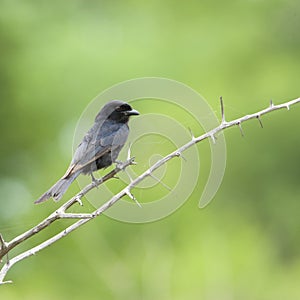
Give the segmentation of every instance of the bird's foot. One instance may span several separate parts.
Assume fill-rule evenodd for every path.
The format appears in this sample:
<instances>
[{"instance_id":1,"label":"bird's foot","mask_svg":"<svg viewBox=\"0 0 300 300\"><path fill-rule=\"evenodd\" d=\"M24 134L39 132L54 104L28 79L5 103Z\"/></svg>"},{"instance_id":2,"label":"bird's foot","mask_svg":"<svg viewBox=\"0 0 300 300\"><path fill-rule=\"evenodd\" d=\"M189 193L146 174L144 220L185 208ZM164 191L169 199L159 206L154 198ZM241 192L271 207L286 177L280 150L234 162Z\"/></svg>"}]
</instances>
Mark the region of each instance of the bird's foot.
<instances>
[{"instance_id":1,"label":"bird's foot","mask_svg":"<svg viewBox=\"0 0 300 300\"><path fill-rule=\"evenodd\" d=\"M92 172L91 171L91 175L90 173L92 179L92 183L98 188L98 181L94 176Z\"/></svg>"},{"instance_id":2,"label":"bird's foot","mask_svg":"<svg viewBox=\"0 0 300 300\"><path fill-rule=\"evenodd\" d=\"M121 169L123 168L124 163L122 161L116 160L115 159L116 168Z\"/></svg>"}]
</instances>

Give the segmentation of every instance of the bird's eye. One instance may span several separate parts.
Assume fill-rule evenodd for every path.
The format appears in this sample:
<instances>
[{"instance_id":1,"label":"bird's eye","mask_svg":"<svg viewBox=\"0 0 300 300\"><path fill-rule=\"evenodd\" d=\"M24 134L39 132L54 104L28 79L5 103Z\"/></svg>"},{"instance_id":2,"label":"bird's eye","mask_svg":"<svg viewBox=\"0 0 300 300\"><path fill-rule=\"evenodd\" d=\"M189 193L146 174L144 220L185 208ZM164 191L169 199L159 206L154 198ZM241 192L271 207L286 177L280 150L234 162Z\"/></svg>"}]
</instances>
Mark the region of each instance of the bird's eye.
<instances>
[{"instance_id":1,"label":"bird's eye","mask_svg":"<svg viewBox=\"0 0 300 300\"><path fill-rule=\"evenodd\" d=\"M117 108L116 111L120 112L124 111L128 111L132 110L131 106L127 104L123 104Z\"/></svg>"}]
</instances>

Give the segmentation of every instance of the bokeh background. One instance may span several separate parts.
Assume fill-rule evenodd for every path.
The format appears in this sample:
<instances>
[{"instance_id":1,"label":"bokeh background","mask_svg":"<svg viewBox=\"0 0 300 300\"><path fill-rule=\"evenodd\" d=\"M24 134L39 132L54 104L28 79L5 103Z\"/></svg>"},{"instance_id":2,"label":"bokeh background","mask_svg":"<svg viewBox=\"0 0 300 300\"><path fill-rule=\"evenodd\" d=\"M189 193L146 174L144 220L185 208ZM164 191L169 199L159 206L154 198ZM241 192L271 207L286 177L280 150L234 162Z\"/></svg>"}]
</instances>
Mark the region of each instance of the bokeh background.
<instances>
[{"instance_id":1,"label":"bokeh background","mask_svg":"<svg viewBox=\"0 0 300 300\"><path fill-rule=\"evenodd\" d=\"M133 78L149 76L166 77L185 83L201 93L220 117L218 97L224 96L227 120L265 108L271 98L276 104L299 97L300 43L300 2L291 0L243 1L86 1L80 0L66 1L0 0L0 55L1 141L0 169L0 232L9 240L35 224L55 209L58 205L50 201L40 206L34 206L33 201L63 173L71 157L73 133L78 119L89 102L100 92L116 83ZM276 112L263 117L264 129L260 129L256 121L246 123L244 127L245 137L241 137L238 129L231 129L225 133L227 145L227 167L223 183L212 203L202 210L197 207L204 179L199 178L199 185L185 205L164 220L146 224L131 224L119 222L104 216L90 223L37 255L14 266L6 279L14 279L14 284L0 287L0 299L196 299L215 300L244 299L300 299L300 242L299 127L300 107L296 106L289 111ZM38 241L57 232L70 222L65 221L48 228L40 237L27 241L17 251L36 245ZM79 190L74 183L68 195ZM85 201L85 209L89 211L93 208ZM143 105L141 101L137 108L143 113ZM148 201L145 192L142 201Z\"/></svg>"}]
</instances>

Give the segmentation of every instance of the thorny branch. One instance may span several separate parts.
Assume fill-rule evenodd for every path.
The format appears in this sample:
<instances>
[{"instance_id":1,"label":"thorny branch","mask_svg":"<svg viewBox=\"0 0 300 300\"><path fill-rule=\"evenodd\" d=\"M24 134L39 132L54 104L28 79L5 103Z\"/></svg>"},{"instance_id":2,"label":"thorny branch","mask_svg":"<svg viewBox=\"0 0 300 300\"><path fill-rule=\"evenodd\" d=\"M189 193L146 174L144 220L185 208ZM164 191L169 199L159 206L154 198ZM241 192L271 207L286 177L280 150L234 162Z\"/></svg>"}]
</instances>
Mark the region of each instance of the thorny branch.
<instances>
[{"instance_id":1,"label":"thorny branch","mask_svg":"<svg viewBox=\"0 0 300 300\"><path fill-rule=\"evenodd\" d=\"M127 161L123 163L118 163L115 169L96 181L88 185L77 194L42 221L39 224L8 242L6 242L0 233L0 264L3 260L3 257L6 256L6 261L0 271L0 284L9 283L12 281L4 281L7 273L13 265L22 260L33 255L54 243L89 221L100 215L124 196L127 195L139 205L131 190L147 177L155 178L153 172L172 159L176 157L183 157L181 153L197 143L206 139L211 138L214 144L216 141L216 134L230 127L238 126L243 136L242 123L252 119L257 119L263 128L261 118L264 115L273 111L285 108L289 110L291 106L300 102L300 98L295 99L282 104L276 105L271 101L269 107L253 114L247 115L237 119L227 122L225 118L225 111L222 97L220 98L221 110L221 122L219 126L197 137L192 136L190 141L158 161L147 170L129 183L127 186L100 207L91 213L68 213L67 210L76 203L82 205L81 198L93 189L108 180L115 177L115 175L129 166L135 164L134 159L130 158L131 154L129 148ZM40 232L49 226L54 222L60 219L73 219L80 219L59 233L36 246L8 260L8 253L17 246L26 240ZM164 183L157 179L158 181L169 189Z\"/></svg>"}]
</instances>

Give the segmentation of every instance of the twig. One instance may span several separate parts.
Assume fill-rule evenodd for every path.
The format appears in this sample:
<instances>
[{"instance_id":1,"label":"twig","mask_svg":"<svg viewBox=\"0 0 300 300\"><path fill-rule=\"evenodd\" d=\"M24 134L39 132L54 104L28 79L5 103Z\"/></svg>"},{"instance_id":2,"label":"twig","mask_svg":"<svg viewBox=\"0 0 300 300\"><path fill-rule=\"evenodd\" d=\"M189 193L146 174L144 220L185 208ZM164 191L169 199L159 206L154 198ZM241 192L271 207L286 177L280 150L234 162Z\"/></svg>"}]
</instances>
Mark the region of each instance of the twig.
<instances>
[{"instance_id":1,"label":"twig","mask_svg":"<svg viewBox=\"0 0 300 300\"><path fill-rule=\"evenodd\" d=\"M118 173L123 170L130 165L134 163L134 158L131 158L122 164L118 164L115 169L110 172L103 177L93 182L88 185L72 198L51 214L45 219L37 225L24 233L18 236L9 242L2 244L6 246L4 247L2 246L0 250L0 259L7 253L18 245L39 232L46 228L52 223L59 219L64 218L68 218L73 219L77 218L81 219L92 218L92 215L88 214L71 214L66 212L70 207L77 203L81 203L81 198L94 188L100 185L111 178L112 178ZM4 242L3 237L2 240Z\"/></svg>"},{"instance_id":2,"label":"twig","mask_svg":"<svg viewBox=\"0 0 300 300\"><path fill-rule=\"evenodd\" d=\"M225 122L225 115L223 101L221 97L221 108L222 120L220 125L204 134L198 137L192 136L190 141L158 161L147 170L135 179L130 182L126 187L97 209L93 213L87 214L76 214L66 213L66 210L76 203L81 203L81 198L90 191L107 180L115 177L116 174L130 165L134 164L133 159L129 159L122 165L118 164L116 168L95 183L90 184L81 191L44 220L36 226L15 238L9 242L5 242L0 234L0 259L2 257L19 244L41 231L55 221L62 218L81 219L71 225L61 232L38 245L14 257L5 263L0 271L0 284L8 283L4 279L7 273L13 265L22 260L33 255L54 243L89 221L100 215L123 197L127 195L139 204L130 191L148 176L153 177L153 172L172 159L176 157L182 157L182 152L199 142L209 138L216 142L216 134L230 127L237 126L241 128L241 124L246 121L257 118L261 125L261 116L276 110L285 108L289 110L291 106L300 102L300 98L295 99L282 104L276 105L271 101L269 107L253 114L247 115L229 122Z\"/></svg>"}]
</instances>

